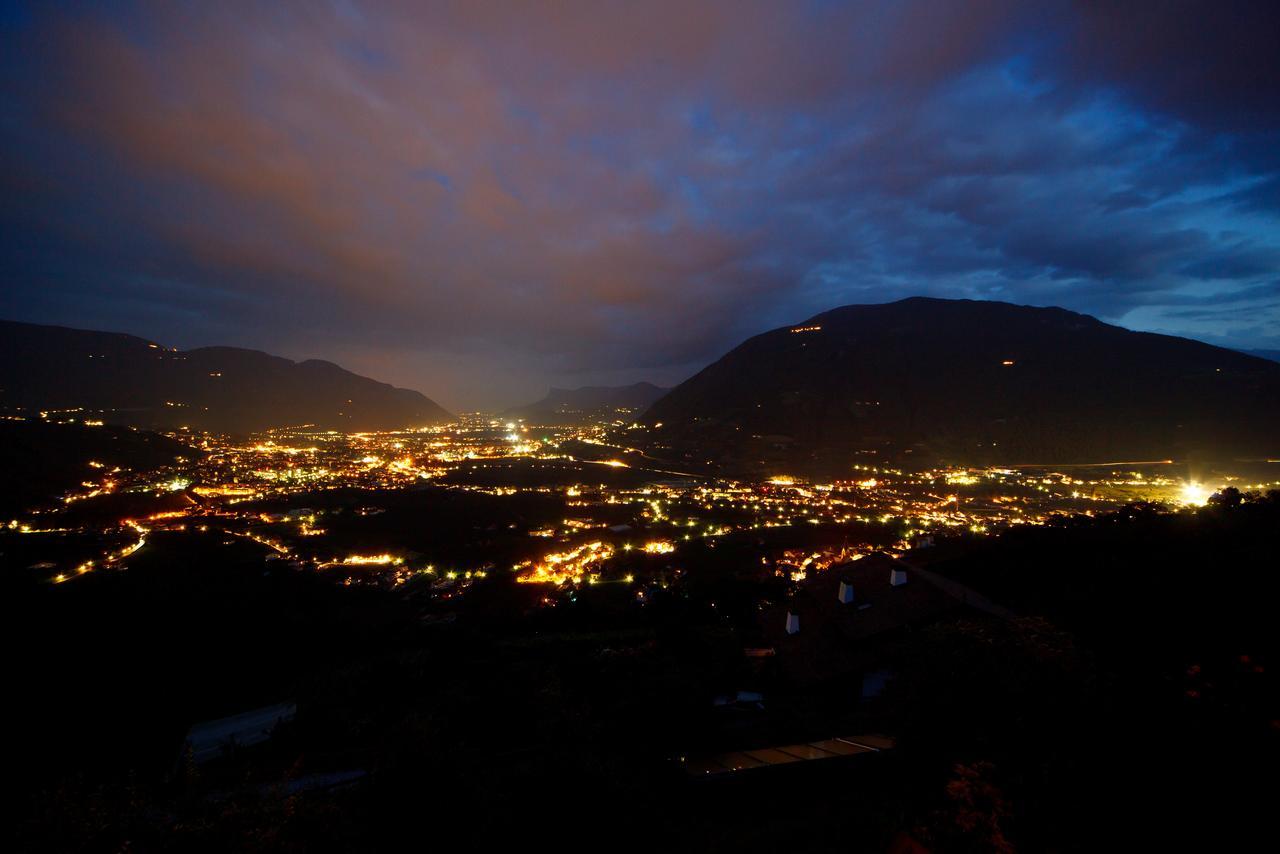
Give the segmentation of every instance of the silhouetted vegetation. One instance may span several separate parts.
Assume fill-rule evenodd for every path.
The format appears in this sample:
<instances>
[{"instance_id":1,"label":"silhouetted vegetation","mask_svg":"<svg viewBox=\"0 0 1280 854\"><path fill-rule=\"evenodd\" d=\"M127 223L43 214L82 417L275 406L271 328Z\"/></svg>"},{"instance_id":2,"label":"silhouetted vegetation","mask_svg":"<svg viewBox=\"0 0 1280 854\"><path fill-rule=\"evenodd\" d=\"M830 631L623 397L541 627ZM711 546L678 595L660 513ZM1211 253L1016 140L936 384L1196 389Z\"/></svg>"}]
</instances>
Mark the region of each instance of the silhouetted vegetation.
<instances>
[{"instance_id":1,"label":"silhouetted vegetation","mask_svg":"<svg viewBox=\"0 0 1280 854\"><path fill-rule=\"evenodd\" d=\"M898 721L904 746L940 779L951 766L950 782L933 790L934 809L924 814L918 834L948 850L959 847L958 833L973 851L1014 843L1032 849L1224 844L1263 832L1274 787L1257 784L1274 764L1280 744L1280 687L1273 669L1280 651L1273 612L1280 581L1271 569L1280 522L1280 492L1261 497L1224 489L1204 509L1174 513L1153 505L1133 505L1099 517L1060 517L1047 528L1021 527L933 566L1029 616L1007 623L989 621L942 626L921 636L885 699L887 721Z\"/></svg>"}]
</instances>

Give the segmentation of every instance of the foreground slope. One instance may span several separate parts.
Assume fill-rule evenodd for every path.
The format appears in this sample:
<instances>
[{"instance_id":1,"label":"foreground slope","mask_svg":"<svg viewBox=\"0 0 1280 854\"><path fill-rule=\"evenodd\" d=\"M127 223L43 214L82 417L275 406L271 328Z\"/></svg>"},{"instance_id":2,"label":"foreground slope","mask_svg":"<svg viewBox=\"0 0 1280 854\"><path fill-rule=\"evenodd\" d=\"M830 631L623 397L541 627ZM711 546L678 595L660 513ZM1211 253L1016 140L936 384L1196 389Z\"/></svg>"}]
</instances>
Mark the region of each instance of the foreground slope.
<instances>
[{"instance_id":1,"label":"foreground slope","mask_svg":"<svg viewBox=\"0 0 1280 854\"><path fill-rule=\"evenodd\" d=\"M888 304L847 306L753 337L658 401L644 416L660 449L688 460L713 460L746 466L786 464L843 465L882 458L943 459L957 462L1058 463L1200 457L1228 458L1280 454L1280 364L1187 339L1126 330L1071 311L992 302L912 298Z\"/></svg>"},{"instance_id":2,"label":"foreground slope","mask_svg":"<svg viewBox=\"0 0 1280 854\"><path fill-rule=\"evenodd\" d=\"M297 362L252 350L219 346L178 352L134 336L0 321L0 407L24 411L84 408L110 422L158 429L193 428L234 433L308 424L321 429L370 430L416 426L449 420L449 413L422 394L356 375L330 362L312 360Z\"/></svg>"}]
</instances>

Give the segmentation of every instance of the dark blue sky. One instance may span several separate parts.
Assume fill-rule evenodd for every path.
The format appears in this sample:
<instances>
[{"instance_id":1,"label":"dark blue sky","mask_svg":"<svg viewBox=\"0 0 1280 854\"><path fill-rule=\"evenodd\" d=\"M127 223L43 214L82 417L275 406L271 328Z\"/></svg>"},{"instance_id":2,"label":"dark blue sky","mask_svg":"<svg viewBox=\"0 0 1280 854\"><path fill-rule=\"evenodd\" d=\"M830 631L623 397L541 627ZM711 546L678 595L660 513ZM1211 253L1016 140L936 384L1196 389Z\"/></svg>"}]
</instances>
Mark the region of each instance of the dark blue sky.
<instances>
[{"instance_id":1,"label":"dark blue sky","mask_svg":"<svg viewBox=\"0 0 1280 854\"><path fill-rule=\"evenodd\" d=\"M1280 5L1269 3L748 3L308 3L6 4L0 18L0 216L1 316L136 333L182 347L237 343L297 358L319 356L426 393L453 407L504 405L540 395L547 384L680 380L748 335L843 304L922 294L1068 306L1125 325L1243 347L1280 348Z\"/></svg>"}]
</instances>

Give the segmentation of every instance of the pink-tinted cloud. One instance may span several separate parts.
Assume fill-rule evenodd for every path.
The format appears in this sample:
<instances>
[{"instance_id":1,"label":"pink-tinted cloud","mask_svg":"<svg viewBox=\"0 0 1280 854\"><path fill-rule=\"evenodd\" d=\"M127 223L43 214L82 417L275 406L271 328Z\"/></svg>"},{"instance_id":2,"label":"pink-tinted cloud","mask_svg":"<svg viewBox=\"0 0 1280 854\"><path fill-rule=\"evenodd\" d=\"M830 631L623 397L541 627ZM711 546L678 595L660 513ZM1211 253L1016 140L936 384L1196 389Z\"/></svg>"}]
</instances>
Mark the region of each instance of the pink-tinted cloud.
<instances>
[{"instance_id":1,"label":"pink-tinted cloud","mask_svg":"<svg viewBox=\"0 0 1280 854\"><path fill-rule=\"evenodd\" d=\"M1258 140L1275 139L1274 124L1241 127L1203 117L1204 101L1187 97L1186 72L1172 89L1156 85L1151 71L1188 46L1185 27L1144 39L1122 35L1127 16L992 0L980 3L763 3L149 4L33 11L13 27L2 132L12 156L3 171L8 314L138 332L182 344L239 343L299 356L349 357L352 367L425 390L452 406L495 405L538 393L540 384L647 378L671 383L742 336L840 303L924 292L1062 303L1114 317L1189 293L1229 267L1195 262L1231 250L1254 260L1213 287L1256 288L1277 248L1273 206L1230 202L1280 170ZM1113 51L1127 43L1146 60L1141 69ZM1207 88L1238 79L1227 71L1202 75Z\"/></svg>"}]
</instances>

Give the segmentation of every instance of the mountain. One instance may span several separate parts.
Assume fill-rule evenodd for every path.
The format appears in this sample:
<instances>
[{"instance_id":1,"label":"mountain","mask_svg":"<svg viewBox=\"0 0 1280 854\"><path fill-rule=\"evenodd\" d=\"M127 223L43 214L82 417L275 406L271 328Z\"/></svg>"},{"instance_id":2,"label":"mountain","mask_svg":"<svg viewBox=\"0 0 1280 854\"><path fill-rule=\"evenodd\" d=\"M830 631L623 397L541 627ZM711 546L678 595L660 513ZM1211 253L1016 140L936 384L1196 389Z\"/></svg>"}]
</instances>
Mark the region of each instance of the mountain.
<instances>
[{"instance_id":1,"label":"mountain","mask_svg":"<svg viewBox=\"0 0 1280 854\"><path fill-rule=\"evenodd\" d=\"M1188 339L1131 331L1059 308L1034 308L995 302L912 298L893 303L847 306L753 337L655 403L644 415L656 453L689 463L714 461L751 469L789 464L846 471L851 462L909 458L969 463L1056 463L1276 454L1280 449L1280 364Z\"/></svg>"},{"instance_id":2,"label":"mountain","mask_svg":"<svg viewBox=\"0 0 1280 854\"><path fill-rule=\"evenodd\" d=\"M1254 356L1271 361L1280 362L1280 350L1253 350L1249 351L1241 351Z\"/></svg>"},{"instance_id":3,"label":"mountain","mask_svg":"<svg viewBox=\"0 0 1280 854\"><path fill-rule=\"evenodd\" d=\"M248 349L213 347L179 351L130 335L0 321L0 408L25 411L82 409L112 423L169 430L184 426L218 432L239 433L289 426L312 425L320 429L364 430L391 429L449 421L449 413L418 392L397 388L352 373L330 362L315 360L297 362Z\"/></svg>"},{"instance_id":4,"label":"mountain","mask_svg":"<svg viewBox=\"0 0 1280 854\"><path fill-rule=\"evenodd\" d=\"M647 382L640 382L626 386L594 386L571 389L552 388L546 397L535 403L511 409L504 413L506 417L523 419L532 423L554 424L577 423L594 420L623 418L644 410L669 391Z\"/></svg>"}]
</instances>

